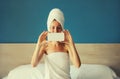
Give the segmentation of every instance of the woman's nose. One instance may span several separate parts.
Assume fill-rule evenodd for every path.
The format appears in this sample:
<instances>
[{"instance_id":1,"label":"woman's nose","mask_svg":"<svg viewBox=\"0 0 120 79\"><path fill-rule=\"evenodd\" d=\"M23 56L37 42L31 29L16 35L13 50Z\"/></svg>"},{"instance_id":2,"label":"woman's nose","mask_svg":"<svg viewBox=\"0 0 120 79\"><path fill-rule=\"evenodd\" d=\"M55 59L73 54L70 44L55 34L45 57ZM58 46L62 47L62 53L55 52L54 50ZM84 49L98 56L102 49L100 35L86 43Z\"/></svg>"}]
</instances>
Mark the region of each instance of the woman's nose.
<instances>
[{"instance_id":1,"label":"woman's nose","mask_svg":"<svg viewBox=\"0 0 120 79\"><path fill-rule=\"evenodd\" d=\"M58 31L57 27L56 29L55 27L54 32L57 33Z\"/></svg>"}]
</instances>

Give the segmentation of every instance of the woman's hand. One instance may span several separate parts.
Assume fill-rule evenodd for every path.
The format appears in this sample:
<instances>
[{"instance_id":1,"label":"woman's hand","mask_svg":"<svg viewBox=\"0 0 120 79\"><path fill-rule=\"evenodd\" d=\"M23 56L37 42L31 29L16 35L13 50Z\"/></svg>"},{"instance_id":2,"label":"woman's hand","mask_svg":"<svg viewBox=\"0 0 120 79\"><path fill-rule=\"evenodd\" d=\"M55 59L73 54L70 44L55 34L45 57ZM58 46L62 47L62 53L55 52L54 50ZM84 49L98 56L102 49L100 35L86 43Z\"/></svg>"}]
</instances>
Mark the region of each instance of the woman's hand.
<instances>
[{"instance_id":1,"label":"woman's hand","mask_svg":"<svg viewBox=\"0 0 120 79\"><path fill-rule=\"evenodd\" d=\"M46 39L48 32L47 31L43 31L40 35L38 39L38 43L40 44L44 41L46 41Z\"/></svg>"},{"instance_id":2,"label":"woman's hand","mask_svg":"<svg viewBox=\"0 0 120 79\"><path fill-rule=\"evenodd\" d=\"M69 31L67 30L64 31L65 37L65 38L64 42L68 44L73 44L72 36L71 35Z\"/></svg>"}]
</instances>

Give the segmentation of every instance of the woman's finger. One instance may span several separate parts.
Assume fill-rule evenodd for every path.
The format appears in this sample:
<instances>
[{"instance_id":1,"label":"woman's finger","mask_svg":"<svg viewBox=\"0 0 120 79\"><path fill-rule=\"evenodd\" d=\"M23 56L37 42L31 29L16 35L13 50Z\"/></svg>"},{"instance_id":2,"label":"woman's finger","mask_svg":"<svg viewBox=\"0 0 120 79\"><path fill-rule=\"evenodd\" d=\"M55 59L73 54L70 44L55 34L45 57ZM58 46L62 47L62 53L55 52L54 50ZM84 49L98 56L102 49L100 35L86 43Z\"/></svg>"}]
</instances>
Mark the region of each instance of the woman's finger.
<instances>
[{"instance_id":1,"label":"woman's finger","mask_svg":"<svg viewBox=\"0 0 120 79\"><path fill-rule=\"evenodd\" d=\"M47 31L43 31L40 35L38 41L39 39L40 43L45 40L46 40L47 34L48 32Z\"/></svg>"},{"instance_id":2,"label":"woman's finger","mask_svg":"<svg viewBox=\"0 0 120 79\"><path fill-rule=\"evenodd\" d=\"M66 31L69 42L72 42L72 37L69 31L68 30Z\"/></svg>"}]
</instances>

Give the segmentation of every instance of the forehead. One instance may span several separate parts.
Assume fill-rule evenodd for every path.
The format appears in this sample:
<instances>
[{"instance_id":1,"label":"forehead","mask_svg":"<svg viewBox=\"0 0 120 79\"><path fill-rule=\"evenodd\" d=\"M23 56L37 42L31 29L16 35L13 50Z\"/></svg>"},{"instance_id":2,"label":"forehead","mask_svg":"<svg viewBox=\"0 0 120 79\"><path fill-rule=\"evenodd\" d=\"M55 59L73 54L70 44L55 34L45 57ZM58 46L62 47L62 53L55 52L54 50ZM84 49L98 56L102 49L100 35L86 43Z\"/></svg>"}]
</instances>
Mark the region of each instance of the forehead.
<instances>
[{"instance_id":1,"label":"forehead","mask_svg":"<svg viewBox=\"0 0 120 79\"><path fill-rule=\"evenodd\" d=\"M54 26L52 25L57 26L61 26L61 25L58 21L54 20L51 22L51 26Z\"/></svg>"}]
</instances>

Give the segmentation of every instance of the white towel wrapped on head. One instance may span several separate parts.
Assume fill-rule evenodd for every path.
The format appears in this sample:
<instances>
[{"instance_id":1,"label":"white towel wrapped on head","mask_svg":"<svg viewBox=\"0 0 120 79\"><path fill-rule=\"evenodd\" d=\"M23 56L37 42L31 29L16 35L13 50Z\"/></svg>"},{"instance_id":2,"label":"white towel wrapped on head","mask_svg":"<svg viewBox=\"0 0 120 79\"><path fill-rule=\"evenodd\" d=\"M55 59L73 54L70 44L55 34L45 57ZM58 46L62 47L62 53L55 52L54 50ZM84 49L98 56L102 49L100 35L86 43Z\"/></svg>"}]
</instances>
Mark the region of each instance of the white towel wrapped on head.
<instances>
[{"instance_id":1,"label":"white towel wrapped on head","mask_svg":"<svg viewBox=\"0 0 120 79\"><path fill-rule=\"evenodd\" d=\"M50 26L51 22L55 19L56 20L61 24L63 30L64 24L64 15L63 13L60 9L56 8L55 8L51 10L48 17L47 24L47 28L49 32L50 30Z\"/></svg>"}]
</instances>

